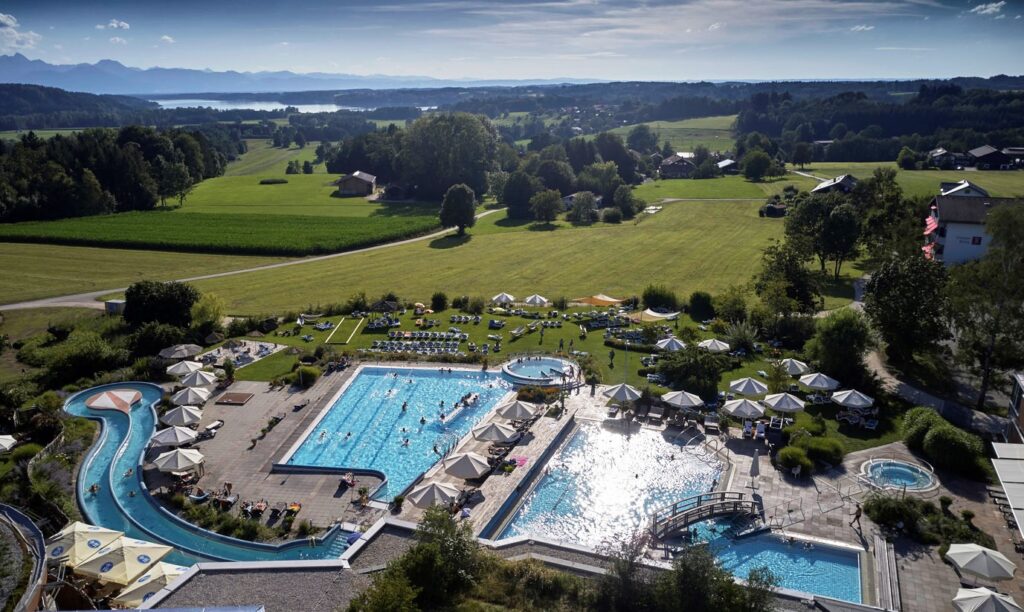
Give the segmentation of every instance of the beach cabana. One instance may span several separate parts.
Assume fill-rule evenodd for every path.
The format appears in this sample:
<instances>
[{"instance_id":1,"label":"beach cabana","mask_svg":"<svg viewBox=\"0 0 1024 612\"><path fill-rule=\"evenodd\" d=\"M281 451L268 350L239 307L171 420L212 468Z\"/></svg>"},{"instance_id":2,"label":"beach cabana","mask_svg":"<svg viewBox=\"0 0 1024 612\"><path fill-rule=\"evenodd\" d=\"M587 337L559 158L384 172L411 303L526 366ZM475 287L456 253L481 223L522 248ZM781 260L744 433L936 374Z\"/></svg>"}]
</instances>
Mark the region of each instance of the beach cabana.
<instances>
[{"instance_id":1,"label":"beach cabana","mask_svg":"<svg viewBox=\"0 0 1024 612\"><path fill-rule=\"evenodd\" d=\"M123 536L122 532L91 525L76 520L47 540L46 556L48 561L66 563L72 566L77 565L96 554L99 550Z\"/></svg>"},{"instance_id":2,"label":"beach cabana","mask_svg":"<svg viewBox=\"0 0 1024 612\"><path fill-rule=\"evenodd\" d=\"M111 602L125 608L137 608L188 570L188 568L160 561L123 589Z\"/></svg>"}]
</instances>

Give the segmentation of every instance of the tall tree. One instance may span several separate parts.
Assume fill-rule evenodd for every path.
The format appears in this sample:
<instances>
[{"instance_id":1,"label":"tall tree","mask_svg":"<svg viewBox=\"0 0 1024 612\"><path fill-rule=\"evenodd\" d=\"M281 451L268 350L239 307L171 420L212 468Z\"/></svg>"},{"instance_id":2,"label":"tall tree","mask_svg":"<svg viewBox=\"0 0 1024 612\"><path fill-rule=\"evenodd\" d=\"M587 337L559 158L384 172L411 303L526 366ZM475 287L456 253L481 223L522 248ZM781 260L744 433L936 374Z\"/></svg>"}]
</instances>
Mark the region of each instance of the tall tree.
<instances>
[{"instance_id":1,"label":"tall tree","mask_svg":"<svg viewBox=\"0 0 1024 612\"><path fill-rule=\"evenodd\" d=\"M405 183L416 186L419 197L436 200L441 198L450 186L463 182L476 193L485 193L487 188L487 172L493 168L497 144L497 133L487 118L463 113L427 115L418 119L406 129L398 159L402 178Z\"/></svg>"},{"instance_id":2,"label":"tall tree","mask_svg":"<svg viewBox=\"0 0 1024 612\"><path fill-rule=\"evenodd\" d=\"M475 223L475 195L472 189L464 184L458 184L450 187L445 194L440 211L440 221L443 228L457 227L459 236L464 235L467 227L472 227Z\"/></svg>"},{"instance_id":3,"label":"tall tree","mask_svg":"<svg viewBox=\"0 0 1024 612\"><path fill-rule=\"evenodd\" d=\"M757 182L763 179L771 166L772 161L768 154L760 150L755 150L744 156L742 165L745 178L749 180Z\"/></svg>"},{"instance_id":4,"label":"tall tree","mask_svg":"<svg viewBox=\"0 0 1024 612\"><path fill-rule=\"evenodd\" d=\"M627 138L627 143L629 148L642 153L648 153L657 149L657 134L646 124L638 124L629 131Z\"/></svg>"},{"instance_id":5,"label":"tall tree","mask_svg":"<svg viewBox=\"0 0 1024 612\"><path fill-rule=\"evenodd\" d=\"M949 314L946 293L948 274L942 264L926 259L918 253L907 257L896 256L884 261L872 274L866 288L864 303L864 312L887 345L887 351L894 360L903 363L911 361L915 352L929 350L949 336Z\"/></svg>"},{"instance_id":6,"label":"tall tree","mask_svg":"<svg viewBox=\"0 0 1024 612\"><path fill-rule=\"evenodd\" d=\"M538 180L525 173L517 171L509 176L504 185L501 200L503 204L507 206L507 217L512 218L527 219L531 218L530 205L530 198L542 188Z\"/></svg>"},{"instance_id":7,"label":"tall tree","mask_svg":"<svg viewBox=\"0 0 1024 612\"><path fill-rule=\"evenodd\" d=\"M547 189L557 190L561 195L565 196L571 194L574 190L576 178L571 166L568 162L551 160L546 160L541 162L536 171L536 175L543 183Z\"/></svg>"},{"instance_id":8,"label":"tall tree","mask_svg":"<svg viewBox=\"0 0 1024 612\"><path fill-rule=\"evenodd\" d=\"M569 213L569 220L574 223L580 225L588 225L592 223L596 215L596 202L592 192L584 191L576 194L574 199L572 208Z\"/></svg>"},{"instance_id":9,"label":"tall tree","mask_svg":"<svg viewBox=\"0 0 1024 612\"><path fill-rule=\"evenodd\" d=\"M558 214L562 209L562 202L560 192L550 189L539 192L530 199L530 205L535 220L550 224L555 220Z\"/></svg>"},{"instance_id":10,"label":"tall tree","mask_svg":"<svg viewBox=\"0 0 1024 612\"><path fill-rule=\"evenodd\" d=\"M816 332L806 348L808 356L819 364L822 370L832 376L851 384L855 384L861 380L864 373L863 359L870 345L871 339L870 329L863 315L854 309L845 308L834 311L824 318L816 319Z\"/></svg>"},{"instance_id":11,"label":"tall tree","mask_svg":"<svg viewBox=\"0 0 1024 612\"><path fill-rule=\"evenodd\" d=\"M810 144L806 142L798 142L794 144L791 160L792 164L797 165L802 169L804 166L812 161L813 154L813 150Z\"/></svg>"}]
</instances>

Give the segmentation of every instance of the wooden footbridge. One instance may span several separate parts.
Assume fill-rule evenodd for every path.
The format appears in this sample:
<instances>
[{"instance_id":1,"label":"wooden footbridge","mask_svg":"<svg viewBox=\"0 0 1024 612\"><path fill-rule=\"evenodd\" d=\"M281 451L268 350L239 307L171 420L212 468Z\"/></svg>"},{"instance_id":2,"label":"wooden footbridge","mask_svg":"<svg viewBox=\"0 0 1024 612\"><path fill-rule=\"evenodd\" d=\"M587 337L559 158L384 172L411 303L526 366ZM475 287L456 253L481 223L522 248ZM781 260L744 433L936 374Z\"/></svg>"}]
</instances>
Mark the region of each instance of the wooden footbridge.
<instances>
[{"instance_id":1,"label":"wooden footbridge","mask_svg":"<svg viewBox=\"0 0 1024 612\"><path fill-rule=\"evenodd\" d=\"M760 505L743 492L721 491L703 494L684 499L669 506L656 510L651 517L651 531L658 540L670 538L685 530L694 523L718 517L740 515L760 515Z\"/></svg>"}]
</instances>

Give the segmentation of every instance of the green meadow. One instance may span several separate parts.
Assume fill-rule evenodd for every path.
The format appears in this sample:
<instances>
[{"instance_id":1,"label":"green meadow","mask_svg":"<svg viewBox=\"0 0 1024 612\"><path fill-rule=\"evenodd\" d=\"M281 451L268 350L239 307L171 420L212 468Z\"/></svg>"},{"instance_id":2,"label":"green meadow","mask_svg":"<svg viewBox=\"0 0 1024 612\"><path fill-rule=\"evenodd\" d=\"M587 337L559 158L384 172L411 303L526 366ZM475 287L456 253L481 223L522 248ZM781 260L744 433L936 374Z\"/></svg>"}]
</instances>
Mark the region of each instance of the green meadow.
<instances>
[{"instance_id":1,"label":"green meadow","mask_svg":"<svg viewBox=\"0 0 1024 612\"><path fill-rule=\"evenodd\" d=\"M697 145L703 145L711 151L723 151L732 149L736 138L732 133L732 125L737 117L730 115L673 121L655 121L646 123L658 136L659 146L667 140L675 151L692 151ZM618 127L610 131L625 139L630 131L636 124Z\"/></svg>"},{"instance_id":2,"label":"green meadow","mask_svg":"<svg viewBox=\"0 0 1024 612\"><path fill-rule=\"evenodd\" d=\"M929 196L937 195L940 182L954 182L966 179L984 188L994 197L1024 197L1024 171L928 170L898 170L897 182L908 196ZM829 178L844 174L851 174L860 179L869 178L877 167L898 169L895 163L877 162L835 162L829 163L821 162L808 165L800 171L822 178Z\"/></svg>"}]
</instances>

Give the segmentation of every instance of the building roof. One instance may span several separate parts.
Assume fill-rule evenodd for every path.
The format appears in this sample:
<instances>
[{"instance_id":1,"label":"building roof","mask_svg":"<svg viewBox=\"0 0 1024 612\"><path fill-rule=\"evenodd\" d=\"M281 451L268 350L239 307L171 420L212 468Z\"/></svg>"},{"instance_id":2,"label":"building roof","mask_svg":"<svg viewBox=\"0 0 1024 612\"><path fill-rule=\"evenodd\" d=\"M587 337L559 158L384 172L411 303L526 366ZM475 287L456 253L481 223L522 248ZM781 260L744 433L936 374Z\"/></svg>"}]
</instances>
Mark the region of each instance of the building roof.
<instances>
[{"instance_id":1,"label":"building roof","mask_svg":"<svg viewBox=\"0 0 1024 612\"><path fill-rule=\"evenodd\" d=\"M931 150L928 154L929 157L936 157L944 155L949 153L949 151L942 147Z\"/></svg>"},{"instance_id":2,"label":"building roof","mask_svg":"<svg viewBox=\"0 0 1024 612\"><path fill-rule=\"evenodd\" d=\"M821 182L811 190L812 193L829 191L838 186L842 186L848 189L853 188L857 183L857 179L851 175L845 174Z\"/></svg>"},{"instance_id":3,"label":"building roof","mask_svg":"<svg viewBox=\"0 0 1024 612\"><path fill-rule=\"evenodd\" d=\"M727 168L731 166L736 165L736 161L732 159L724 159L717 163L718 168L722 169Z\"/></svg>"},{"instance_id":4,"label":"building roof","mask_svg":"<svg viewBox=\"0 0 1024 612\"><path fill-rule=\"evenodd\" d=\"M346 179L354 178L367 183L373 183L377 180L375 176L361 171L356 171L339 179L339 182Z\"/></svg>"},{"instance_id":5,"label":"building roof","mask_svg":"<svg viewBox=\"0 0 1024 612\"><path fill-rule=\"evenodd\" d=\"M676 153L664 159L661 163L662 166L666 166L681 163L692 164L693 153Z\"/></svg>"},{"instance_id":6,"label":"building roof","mask_svg":"<svg viewBox=\"0 0 1024 612\"><path fill-rule=\"evenodd\" d=\"M990 210L997 206L1009 205L1024 206L1024 198L959 197L955 196L941 195L935 197L933 203L937 210L939 221L943 223L950 223L983 224Z\"/></svg>"},{"instance_id":7,"label":"building roof","mask_svg":"<svg viewBox=\"0 0 1024 612\"><path fill-rule=\"evenodd\" d=\"M970 190L976 191L986 197L989 195L987 191L979 186L965 179L957 182L944 182L940 183L940 195L944 196L957 195L962 195L963 192Z\"/></svg>"},{"instance_id":8,"label":"building roof","mask_svg":"<svg viewBox=\"0 0 1024 612\"><path fill-rule=\"evenodd\" d=\"M984 145L970 150L969 149L968 154L976 158L983 157L999 151L993 147L989 145Z\"/></svg>"},{"instance_id":9,"label":"building roof","mask_svg":"<svg viewBox=\"0 0 1024 612\"><path fill-rule=\"evenodd\" d=\"M1015 157L1024 156L1024 146L1013 146L1009 147L1002 148L1002 153L1006 155Z\"/></svg>"}]
</instances>

